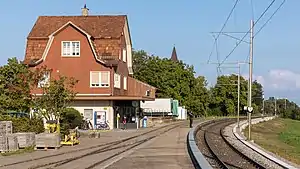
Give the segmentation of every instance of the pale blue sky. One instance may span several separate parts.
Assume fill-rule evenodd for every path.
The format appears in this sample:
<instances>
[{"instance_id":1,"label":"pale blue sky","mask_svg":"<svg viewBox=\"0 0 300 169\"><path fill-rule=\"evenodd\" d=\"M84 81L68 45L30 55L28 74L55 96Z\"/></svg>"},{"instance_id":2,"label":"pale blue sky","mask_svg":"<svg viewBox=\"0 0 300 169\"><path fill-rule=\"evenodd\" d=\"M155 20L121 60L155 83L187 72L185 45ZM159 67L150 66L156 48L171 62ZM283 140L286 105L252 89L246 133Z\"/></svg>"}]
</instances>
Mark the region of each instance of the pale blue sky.
<instances>
[{"instance_id":1,"label":"pale blue sky","mask_svg":"<svg viewBox=\"0 0 300 169\"><path fill-rule=\"evenodd\" d=\"M214 83L217 73L215 65L202 64L207 61L211 50L213 46L213 39L210 32L220 30L230 10L235 0L147 0L54 0L48 1L26 0L12 1L4 0L0 2L1 6L0 14L1 22L0 32L1 37L0 64L5 64L8 57L16 56L20 59L24 59L24 51L26 43L26 38L38 16L41 15L79 15L85 2L90 10L90 14L128 14L133 44L134 49L142 49L152 54L161 56L170 57L173 45L176 44L178 57L188 63L194 65L198 75L205 75L210 82ZM300 0L287 0L282 9L276 14L272 20L255 39L254 48L254 74L264 83L266 96L287 97L300 102L297 96L300 90L300 69L298 65L300 53L299 50L300 44L299 37L300 23L298 18L300 14L299 8L300 4ZM250 0L241 0L238 5L233 15L229 21L224 31L248 31L252 14L251 9ZM222 60L234 46L236 41L225 36L219 37L219 55ZM248 54L248 44L241 44L235 52L229 57L228 61L245 60ZM272 0L253 0L254 6L254 18L257 19ZM282 1L283 0L276 0L275 4L271 7L269 11L256 26L256 30L263 24ZM212 56L212 61L217 61L215 52ZM228 70L223 70L224 73L231 73L236 70ZM247 68L244 67L242 73L247 75ZM241 38L244 34L237 34Z\"/></svg>"}]
</instances>

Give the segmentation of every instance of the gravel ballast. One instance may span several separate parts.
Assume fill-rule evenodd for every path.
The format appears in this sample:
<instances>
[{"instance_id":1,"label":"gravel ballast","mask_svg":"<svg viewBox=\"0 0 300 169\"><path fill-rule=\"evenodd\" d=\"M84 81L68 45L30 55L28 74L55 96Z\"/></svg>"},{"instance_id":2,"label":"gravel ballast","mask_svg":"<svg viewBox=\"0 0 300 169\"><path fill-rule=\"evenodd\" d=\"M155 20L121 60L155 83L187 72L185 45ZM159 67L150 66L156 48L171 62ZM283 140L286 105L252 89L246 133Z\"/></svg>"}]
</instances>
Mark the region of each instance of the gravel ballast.
<instances>
[{"instance_id":1,"label":"gravel ballast","mask_svg":"<svg viewBox=\"0 0 300 169\"><path fill-rule=\"evenodd\" d=\"M234 124L227 126L223 131L225 136L227 136L226 138L231 144L248 157L253 159L253 160L258 162L263 165L267 168L282 169L283 167L277 164L269 159L265 157L253 150L249 147L236 138L233 132L233 128L237 125L235 124ZM237 134L244 138L246 137L242 135L238 127L236 131L237 133ZM241 125L247 122L248 121L241 121L240 123ZM252 143L252 145L256 146L258 145L256 145ZM282 158L280 158L279 159L283 161ZM287 163L291 165L291 163L289 162ZM279 158L278 157L274 156L275 158ZM285 162L288 160L284 160ZM269 154L271 153L266 152ZM259 148L261 149L260 146ZM297 165L292 165L295 166ZM298 165L297 168L299 167Z\"/></svg>"}]
</instances>

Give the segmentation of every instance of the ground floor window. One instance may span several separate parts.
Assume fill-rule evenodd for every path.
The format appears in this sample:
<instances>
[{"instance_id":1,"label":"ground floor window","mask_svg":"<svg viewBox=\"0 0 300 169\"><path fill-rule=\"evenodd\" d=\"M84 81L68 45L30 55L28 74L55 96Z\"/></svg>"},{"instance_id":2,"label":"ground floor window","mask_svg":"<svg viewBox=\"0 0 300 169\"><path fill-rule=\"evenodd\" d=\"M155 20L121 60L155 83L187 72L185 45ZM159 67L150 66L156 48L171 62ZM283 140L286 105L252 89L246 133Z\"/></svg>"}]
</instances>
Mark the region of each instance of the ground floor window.
<instances>
[{"instance_id":1,"label":"ground floor window","mask_svg":"<svg viewBox=\"0 0 300 169\"><path fill-rule=\"evenodd\" d=\"M84 109L84 111L83 115L85 120L87 119L92 120L93 118L93 109Z\"/></svg>"}]
</instances>

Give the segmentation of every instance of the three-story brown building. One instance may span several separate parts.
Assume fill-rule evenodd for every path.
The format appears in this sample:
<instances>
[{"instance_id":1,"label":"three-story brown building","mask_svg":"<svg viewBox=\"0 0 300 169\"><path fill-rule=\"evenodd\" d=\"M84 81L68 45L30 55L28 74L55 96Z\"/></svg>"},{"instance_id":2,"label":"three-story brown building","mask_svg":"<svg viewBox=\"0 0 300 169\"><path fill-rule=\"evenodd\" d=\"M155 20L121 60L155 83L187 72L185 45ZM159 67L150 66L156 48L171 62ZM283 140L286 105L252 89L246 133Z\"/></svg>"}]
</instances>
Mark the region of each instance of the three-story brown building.
<instances>
[{"instance_id":1,"label":"three-story brown building","mask_svg":"<svg viewBox=\"0 0 300 169\"><path fill-rule=\"evenodd\" d=\"M66 76L73 77L79 81L76 87L77 95L73 104L73 107L81 112L86 119L89 119L94 126L98 123L108 121L110 128L115 128L117 112L121 115L121 119L126 115L128 122L135 122L135 110L132 105L132 101L151 100L155 100L155 88L147 84L132 78L133 73L132 66L132 46L128 22L126 15L119 15L115 16L107 15L102 15L98 16L92 15L88 15L88 10L85 6L82 10L82 16L39 16L27 38L26 52L24 62L33 68L45 66L54 70L50 73L45 75L45 80L38 85L33 94L41 95L42 93L40 86L49 82L49 79L56 78L61 74Z\"/></svg>"}]
</instances>

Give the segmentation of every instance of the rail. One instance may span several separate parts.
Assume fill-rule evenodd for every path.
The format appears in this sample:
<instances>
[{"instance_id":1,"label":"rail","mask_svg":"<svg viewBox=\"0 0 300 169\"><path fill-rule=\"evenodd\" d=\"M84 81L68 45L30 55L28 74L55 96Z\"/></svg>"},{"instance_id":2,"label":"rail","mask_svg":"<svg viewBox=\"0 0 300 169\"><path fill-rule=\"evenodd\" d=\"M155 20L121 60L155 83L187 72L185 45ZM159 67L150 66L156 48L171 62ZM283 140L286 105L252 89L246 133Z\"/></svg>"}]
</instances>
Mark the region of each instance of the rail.
<instances>
[{"instance_id":1,"label":"rail","mask_svg":"<svg viewBox=\"0 0 300 169\"><path fill-rule=\"evenodd\" d=\"M205 158L198 148L197 144L196 143L195 136L196 132L202 125L210 123L212 123L216 120L208 120L210 121L205 121L200 123L189 131L187 138L187 142L188 152L190 156L194 166L197 169L213 169L212 167Z\"/></svg>"},{"instance_id":2,"label":"rail","mask_svg":"<svg viewBox=\"0 0 300 169\"><path fill-rule=\"evenodd\" d=\"M255 146L244 140L244 138L237 133L237 127L238 129L237 123L233 128L232 130L235 137L246 146L248 147L257 153L261 155L269 160L282 167L288 169L296 169L296 167L292 166L281 160L276 158L273 156L267 153L261 149ZM265 119L261 118L260 120L256 121L252 121L251 125L252 124L257 123L268 120L272 119L274 118L267 118ZM247 126L248 126L248 122L244 121L246 122L242 122L240 126L240 130L241 130Z\"/></svg>"}]
</instances>

